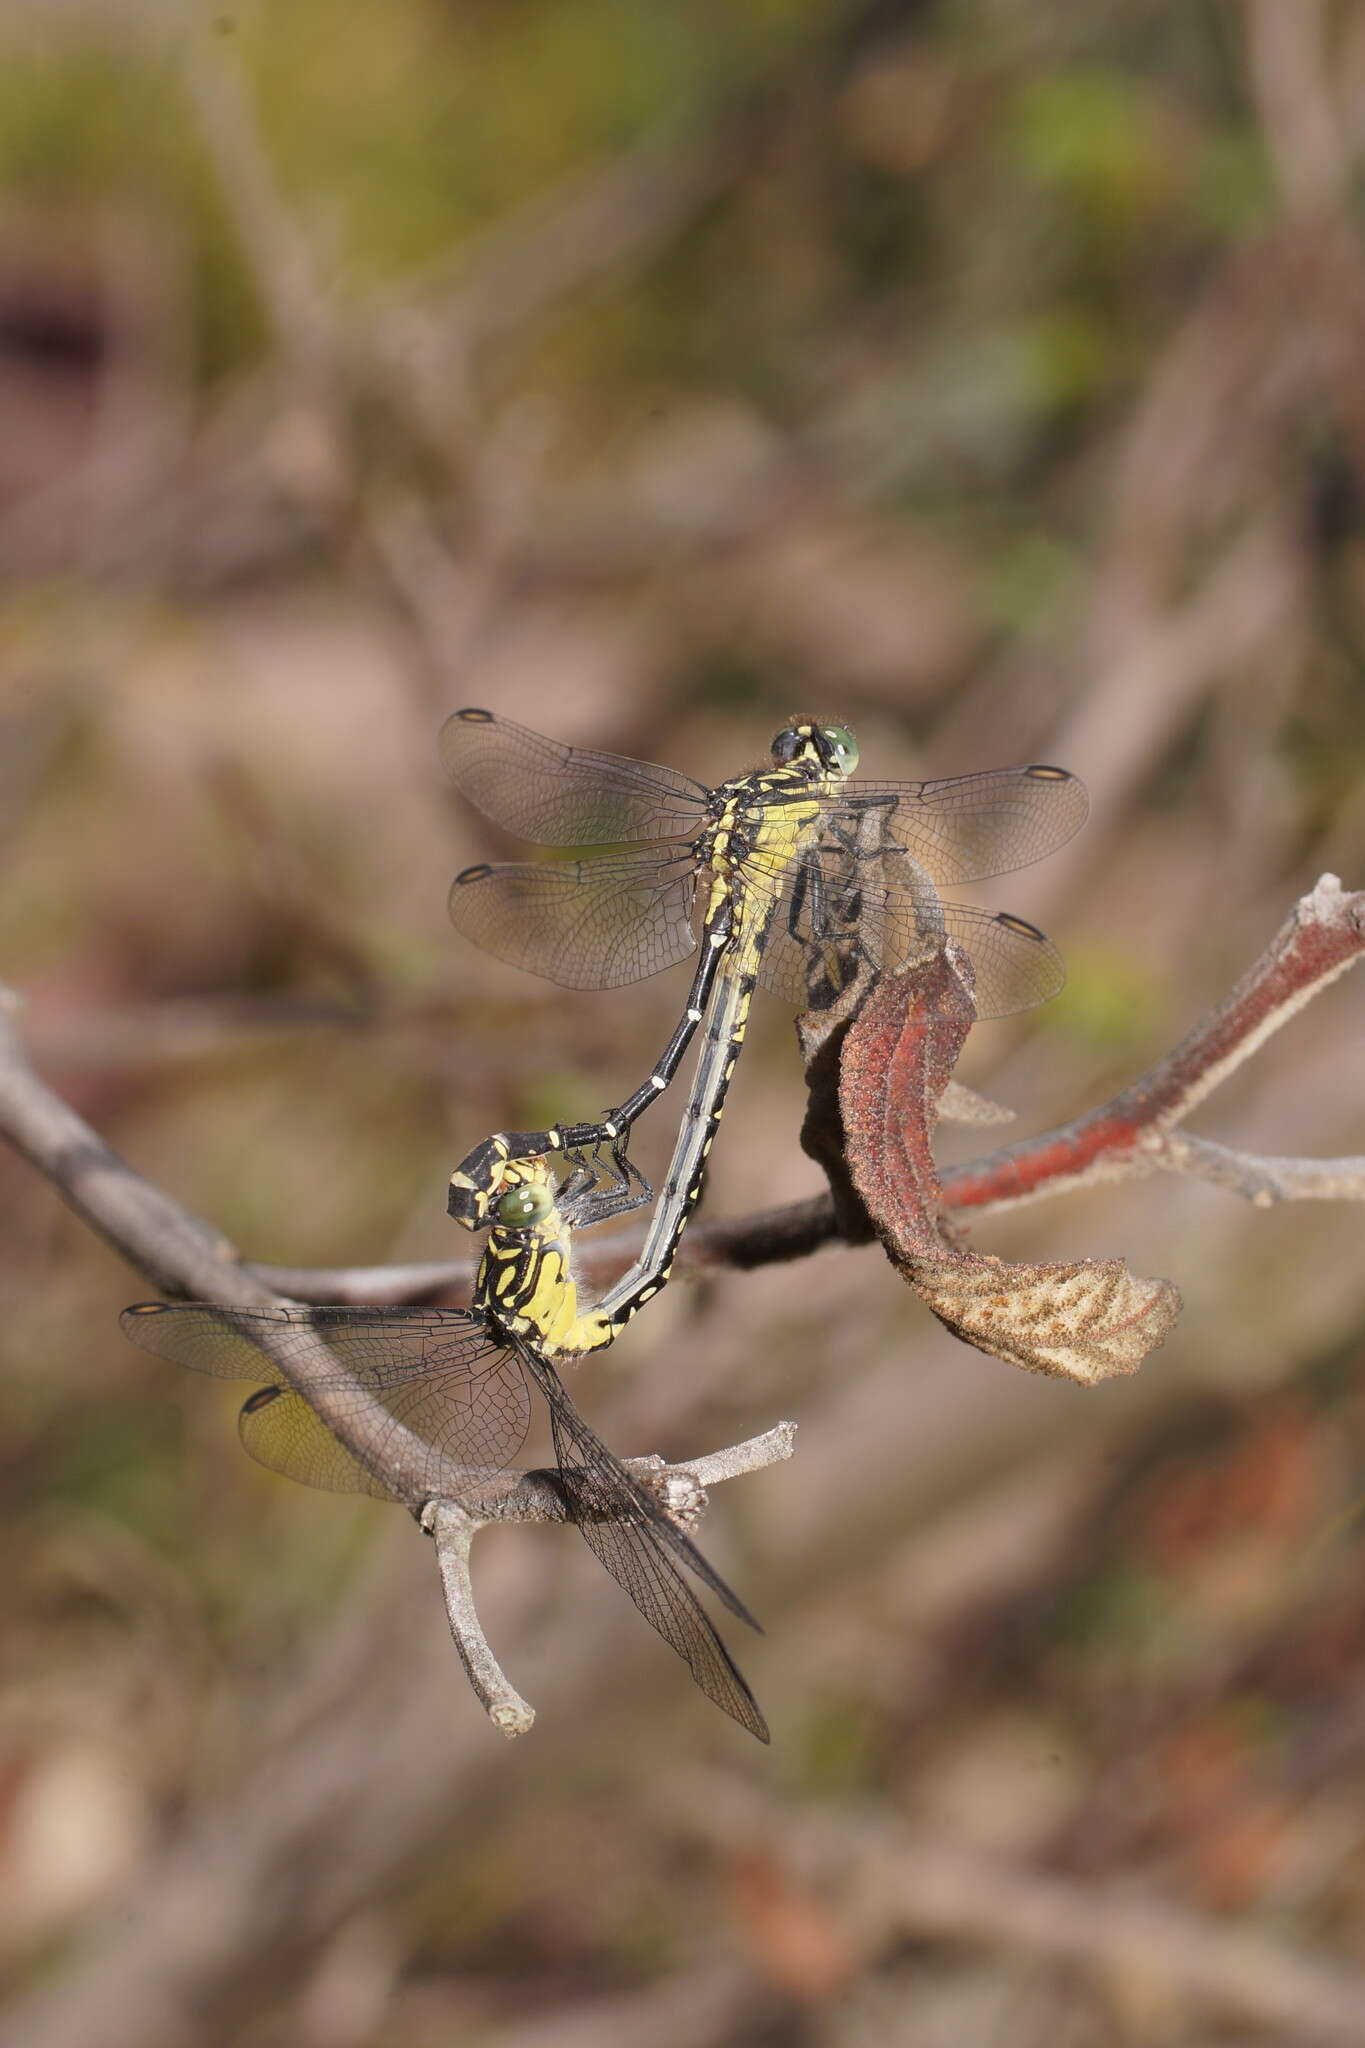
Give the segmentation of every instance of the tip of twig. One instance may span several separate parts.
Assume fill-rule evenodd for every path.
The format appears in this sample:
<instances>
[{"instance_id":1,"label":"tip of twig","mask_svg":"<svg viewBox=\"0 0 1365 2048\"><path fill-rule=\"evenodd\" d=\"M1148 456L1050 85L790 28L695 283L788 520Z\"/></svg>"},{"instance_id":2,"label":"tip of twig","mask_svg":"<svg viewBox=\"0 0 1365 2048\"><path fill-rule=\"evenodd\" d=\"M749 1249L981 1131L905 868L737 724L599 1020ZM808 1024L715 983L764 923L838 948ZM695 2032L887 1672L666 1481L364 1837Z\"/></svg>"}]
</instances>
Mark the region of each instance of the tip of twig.
<instances>
[{"instance_id":1,"label":"tip of twig","mask_svg":"<svg viewBox=\"0 0 1365 2048\"><path fill-rule=\"evenodd\" d=\"M1360 892L1347 890L1338 876L1329 872L1320 876L1312 889L1301 901L1299 909L1301 915L1306 913L1315 920L1332 921L1346 913L1357 910L1361 900Z\"/></svg>"},{"instance_id":2,"label":"tip of twig","mask_svg":"<svg viewBox=\"0 0 1365 2048\"><path fill-rule=\"evenodd\" d=\"M535 1721L535 1711L523 1701L514 1706L510 1703L500 1703L489 1707L489 1718L495 1728L509 1740L514 1740L530 1731Z\"/></svg>"}]
</instances>

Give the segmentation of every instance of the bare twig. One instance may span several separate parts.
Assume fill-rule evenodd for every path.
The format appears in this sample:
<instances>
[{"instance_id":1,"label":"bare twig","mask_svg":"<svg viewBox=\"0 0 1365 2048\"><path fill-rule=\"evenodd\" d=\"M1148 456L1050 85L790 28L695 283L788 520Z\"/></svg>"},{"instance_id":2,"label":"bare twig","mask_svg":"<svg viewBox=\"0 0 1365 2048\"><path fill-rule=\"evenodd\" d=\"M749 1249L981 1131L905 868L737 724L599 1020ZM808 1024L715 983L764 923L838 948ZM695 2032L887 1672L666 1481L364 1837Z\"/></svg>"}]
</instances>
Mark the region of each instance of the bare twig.
<instances>
[{"instance_id":1,"label":"bare twig","mask_svg":"<svg viewBox=\"0 0 1365 2048\"><path fill-rule=\"evenodd\" d=\"M1151 1071L1100 1108L1066 1126L944 1173L944 1198L952 1209L982 1212L1094 1182L1148 1172L1158 1167L1212 1178L1184 1137L1172 1144L1172 1135L1188 1115L1275 1031L1365 953L1365 892L1346 893L1335 876L1327 875L1297 905L1269 947L1228 998ZM1239 1155L1225 1153L1220 1184L1261 1202L1272 1163L1246 1158L1247 1175L1239 1180L1231 1164ZM1323 1162L1322 1175L1345 1173L1344 1196L1359 1196L1349 1162ZM1302 1198L1309 1188L1289 1175L1280 1182L1279 1199Z\"/></svg>"},{"instance_id":2,"label":"bare twig","mask_svg":"<svg viewBox=\"0 0 1365 2048\"><path fill-rule=\"evenodd\" d=\"M528 1485L528 1498L506 1493L492 1512L480 1512L463 1503L431 1500L420 1513L421 1526L434 1537L451 1632L471 1686L495 1726L510 1739L530 1731L535 1710L515 1691L501 1669L483 1631L474 1602L470 1565L472 1541L482 1528L509 1520L565 1520L563 1497L550 1474L531 1472L519 1475ZM762 1435L708 1455L685 1466L668 1466L656 1457L626 1461L663 1500L676 1519L689 1526L705 1511L707 1486L763 1469L792 1455L796 1425L784 1421Z\"/></svg>"},{"instance_id":3,"label":"bare twig","mask_svg":"<svg viewBox=\"0 0 1365 2048\"><path fill-rule=\"evenodd\" d=\"M156 1286L242 1306L267 1305L276 1298L238 1264L232 1247L221 1234L142 1178L63 1101L37 1078L25 1057L15 1024L20 998L0 984L0 1129L17 1151L50 1180L70 1208Z\"/></svg>"},{"instance_id":4,"label":"bare twig","mask_svg":"<svg viewBox=\"0 0 1365 2048\"><path fill-rule=\"evenodd\" d=\"M473 1539L483 1524L460 1505L452 1502L431 1502L423 1513L422 1524L435 1539L442 1584L453 1640L472 1688L494 1725L510 1739L530 1731L535 1719L534 1709L517 1693L504 1676L482 1630L473 1596L470 1556Z\"/></svg>"},{"instance_id":5,"label":"bare twig","mask_svg":"<svg viewBox=\"0 0 1365 2048\"><path fill-rule=\"evenodd\" d=\"M1245 1196L1255 1207L1264 1208L1283 1201L1310 1200L1365 1200L1365 1156L1330 1159L1288 1158L1249 1154L1183 1133L1171 1135L1153 1163L1160 1167L1207 1181Z\"/></svg>"},{"instance_id":6,"label":"bare twig","mask_svg":"<svg viewBox=\"0 0 1365 2048\"><path fill-rule=\"evenodd\" d=\"M702 1488L761 1469L790 1457L794 1446L795 1424L784 1420L767 1432L748 1441L710 1454L691 1462L686 1469L698 1487Z\"/></svg>"},{"instance_id":7,"label":"bare twig","mask_svg":"<svg viewBox=\"0 0 1365 2048\"><path fill-rule=\"evenodd\" d=\"M771 1263L804 1257L843 1238L828 1196L815 1196L804 1201L709 1224L693 1224L679 1249L674 1270L751 1270ZM390 1267L330 1268L251 1266L257 1277L300 1300L363 1304L432 1299L448 1293L458 1294L472 1286L477 1261L465 1259ZM593 1286L605 1286L633 1256L642 1240L639 1231L622 1231L579 1243L574 1268L579 1279Z\"/></svg>"}]
</instances>

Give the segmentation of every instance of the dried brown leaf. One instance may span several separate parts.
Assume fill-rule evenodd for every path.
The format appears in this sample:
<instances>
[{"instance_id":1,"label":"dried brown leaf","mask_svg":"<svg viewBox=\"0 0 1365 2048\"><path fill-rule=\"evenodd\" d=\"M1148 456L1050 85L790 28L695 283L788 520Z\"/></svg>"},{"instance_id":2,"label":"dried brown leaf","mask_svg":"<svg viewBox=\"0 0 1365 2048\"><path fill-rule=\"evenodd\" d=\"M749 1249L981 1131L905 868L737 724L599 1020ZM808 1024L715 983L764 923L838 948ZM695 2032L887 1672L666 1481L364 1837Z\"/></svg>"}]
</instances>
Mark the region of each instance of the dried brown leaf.
<instances>
[{"instance_id":1,"label":"dried brown leaf","mask_svg":"<svg viewBox=\"0 0 1365 2048\"><path fill-rule=\"evenodd\" d=\"M960 1249L937 1258L916 1258L905 1270L911 1285L944 1325L973 1346L1030 1371L1065 1377L1089 1385L1115 1375L1132 1373L1175 1325L1181 1300L1172 1283L1134 1274L1121 1259L1030 1264L1005 1262Z\"/></svg>"},{"instance_id":2,"label":"dried brown leaf","mask_svg":"<svg viewBox=\"0 0 1365 2048\"><path fill-rule=\"evenodd\" d=\"M881 980L840 1033L838 1117L842 1140L840 1168L898 1270L947 1328L974 1347L1021 1367L1088 1385L1132 1371L1161 1343L1179 1315L1180 1298L1172 1283L1135 1274L1120 1260L1010 1264L957 1243L945 1228L941 1189L932 1152L932 1134L963 1040L975 1019L971 965L950 940L933 958ZM816 1110L817 1084L829 1063L831 1044L825 1043L812 1061L812 1111L807 1128L819 1119L821 1144L807 1147L826 1160L834 1149L828 1105Z\"/></svg>"}]
</instances>

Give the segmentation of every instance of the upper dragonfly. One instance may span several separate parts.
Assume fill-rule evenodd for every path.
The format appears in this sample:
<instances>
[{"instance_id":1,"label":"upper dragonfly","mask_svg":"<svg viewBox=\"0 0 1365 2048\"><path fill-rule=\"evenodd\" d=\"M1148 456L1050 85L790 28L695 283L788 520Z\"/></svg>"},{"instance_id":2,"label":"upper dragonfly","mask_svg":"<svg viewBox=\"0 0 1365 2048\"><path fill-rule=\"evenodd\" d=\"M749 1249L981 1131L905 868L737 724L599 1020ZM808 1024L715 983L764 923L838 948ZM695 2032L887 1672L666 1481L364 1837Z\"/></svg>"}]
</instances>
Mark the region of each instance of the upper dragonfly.
<instances>
[{"instance_id":1,"label":"upper dragonfly","mask_svg":"<svg viewBox=\"0 0 1365 2048\"><path fill-rule=\"evenodd\" d=\"M668 1084L704 1017L707 1043L646 1259L603 1301L618 1326L658 1287L687 1218L742 1039L753 989L758 982L803 1008L830 1002L862 963L879 972L899 968L951 937L972 960L978 1017L1006 1015L1047 999L1065 980L1060 955L1025 919L942 900L938 889L1012 871L1055 851L1079 829L1089 810L1084 785L1066 770L1041 763L934 781L851 783L859 752L848 727L798 720L773 738L770 766L709 789L670 768L555 742L481 708L457 711L441 729L442 760L460 791L498 826L545 847L602 847L591 856L529 863L475 864L457 875L448 900L456 928L499 957L573 988L605 988L640 980L684 959L697 947L694 914L701 903L701 952L683 1016L645 1083L596 1122L492 1135L463 1160L450 1181L449 1213L471 1229L482 1225L502 1161L554 1151L609 1146L619 1161L629 1127Z\"/></svg>"},{"instance_id":2,"label":"upper dragonfly","mask_svg":"<svg viewBox=\"0 0 1365 2048\"><path fill-rule=\"evenodd\" d=\"M495 1190L492 1222L469 1313L435 1308L275 1307L252 1309L206 1304L142 1303L123 1311L121 1328L141 1348L203 1373L261 1382L240 1410L239 1429L245 1449L268 1468L315 1487L397 1498L385 1475L403 1474L403 1497L412 1507L432 1498L472 1503L482 1482L502 1471L521 1447L530 1423L529 1379L547 1402L559 1474L569 1513L601 1562L690 1669L701 1690L750 1732L767 1742L767 1725L743 1677L678 1567L684 1565L741 1618L755 1626L751 1615L646 1484L617 1459L583 1418L564 1386L554 1361L598 1349L615 1335L594 1312L580 1312L570 1269L571 1225L595 1219L603 1199L586 1167L557 1191L547 1167L537 1160L508 1163ZM305 1370L317 1409L290 1385L289 1365Z\"/></svg>"}]
</instances>

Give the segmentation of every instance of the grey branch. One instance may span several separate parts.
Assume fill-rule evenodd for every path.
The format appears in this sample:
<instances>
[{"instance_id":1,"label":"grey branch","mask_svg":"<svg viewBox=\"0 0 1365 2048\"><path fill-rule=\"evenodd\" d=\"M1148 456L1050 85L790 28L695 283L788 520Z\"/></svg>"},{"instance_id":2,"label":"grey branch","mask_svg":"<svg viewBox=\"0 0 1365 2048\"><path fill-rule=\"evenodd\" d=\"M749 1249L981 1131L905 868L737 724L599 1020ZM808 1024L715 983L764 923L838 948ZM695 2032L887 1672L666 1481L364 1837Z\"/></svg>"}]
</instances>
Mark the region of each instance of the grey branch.
<instances>
[{"instance_id":1,"label":"grey branch","mask_svg":"<svg viewBox=\"0 0 1365 2048\"><path fill-rule=\"evenodd\" d=\"M1365 1155L1324 1159L1276 1157L1246 1153L1186 1134L1172 1134L1152 1157L1153 1165L1204 1180L1247 1197L1254 1206L1264 1208L1279 1202L1310 1200L1365 1200Z\"/></svg>"},{"instance_id":2,"label":"grey branch","mask_svg":"<svg viewBox=\"0 0 1365 2048\"><path fill-rule=\"evenodd\" d=\"M451 1633L471 1687L496 1728L510 1739L529 1732L536 1715L501 1670L480 1623L473 1595L470 1560L474 1536L495 1521L565 1520L563 1496L548 1474L529 1472L518 1476L523 1483L515 1492L503 1494L496 1511L483 1513L468 1505L445 1500L428 1502L419 1516L422 1527L434 1538ZM762 1435L703 1457L686 1466L669 1466L656 1457L626 1461L660 1496L678 1520L690 1526L706 1508L705 1487L761 1469L792 1456L796 1425L784 1420Z\"/></svg>"},{"instance_id":3,"label":"grey branch","mask_svg":"<svg viewBox=\"0 0 1365 2048\"><path fill-rule=\"evenodd\" d=\"M421 1517L422 1525L435 1540L445 1602L453 1639L471 1687L494 1725L510 1739L528 1732L535 1721L534 1709L512 1688L494 1657L479 1620L473 1594L470 1564L472 1541L483 1523L455 1502L430 1502Z\"/></svg>"},{"instance_id":4,"label":"grey branch","mask_svg":"<svg viewBox=\"0 0 1365 2048\"><path fill-rule=\"evenodd\" d=\"M0 983L0 1132L53 1185L67 1205L160 1291L237 1308L270 1307L287 1298L246 1266L228 1240L141 1176L37 1076L26 1055L16 1026L20 998ZM469 1571L469 1548L478 1529L496 1522L568 1520L565 1498L550 1472L471 1473L467 1500L430 1502L420 1484L425 1449L383 1413L385 1456L380 1464L365 1424L363 1389L348 1385L344 1402L337 1400L336 1357L320 1343L317 1370L295 1350L278 1361L281 1377L312 1403L345 1445L434 1535L452 1633L472 1686L495 1724L510 1736L529 1728L534 1714L502 1675L477 1619ZM783 1423L762 1436L676 1468L656 1459L632 1461L669 1505L693 1520L706 1502L703 1488L790 1457L794 1425Z\"/></svg>"}]
</instances>

